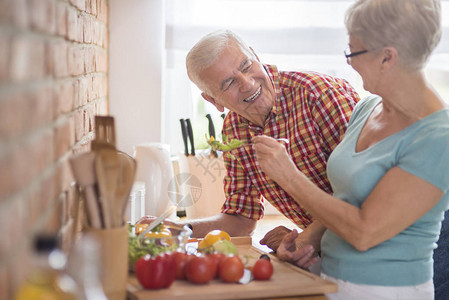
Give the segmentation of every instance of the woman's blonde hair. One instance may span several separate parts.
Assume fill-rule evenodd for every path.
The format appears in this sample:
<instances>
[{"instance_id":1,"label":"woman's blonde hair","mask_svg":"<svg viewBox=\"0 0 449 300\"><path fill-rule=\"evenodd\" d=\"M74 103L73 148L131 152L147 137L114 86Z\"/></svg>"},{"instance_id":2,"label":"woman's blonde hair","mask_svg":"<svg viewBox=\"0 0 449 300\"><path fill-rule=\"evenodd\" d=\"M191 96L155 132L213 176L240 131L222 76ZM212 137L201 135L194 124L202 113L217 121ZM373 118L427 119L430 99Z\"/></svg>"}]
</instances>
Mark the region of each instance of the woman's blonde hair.
<instances>
[{"instance_id":1,"label":"woman's blonde hair","mask_svg":"<svg viewBox=\"0 0 449 300\"><path fill-rule=\"evenodd\" d=\"M384 47L389 46L396 48L399 54L399 58L403 66L413 70L418 70L423 68L430 55L441 39L441 5L440 0L359 0L352 5L346 13L345 22L348 34L355 37L361 41L368 50L379 51Z\"/></svg>"}]
</instances>

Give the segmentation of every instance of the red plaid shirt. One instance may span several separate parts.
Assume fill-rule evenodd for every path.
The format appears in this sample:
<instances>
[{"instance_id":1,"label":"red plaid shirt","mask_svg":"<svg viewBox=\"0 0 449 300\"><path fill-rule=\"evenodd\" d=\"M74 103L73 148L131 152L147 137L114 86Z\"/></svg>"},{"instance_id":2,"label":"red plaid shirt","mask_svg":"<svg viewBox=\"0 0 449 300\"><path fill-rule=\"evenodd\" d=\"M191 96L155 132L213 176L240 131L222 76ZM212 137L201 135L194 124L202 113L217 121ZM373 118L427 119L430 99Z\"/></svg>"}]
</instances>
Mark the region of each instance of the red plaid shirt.
<instances>
[{"instance_id":1,"label":"red plaid shirt","mask_svg":"<svg viewBox=\"0 0 449 300\"><path fill-rule=\"evenodd\" d=\"M276 95L276 100L263 128L259 127L233 112L229 113L224 121L223 132L229 139L236 138L248 143L254 135L266 135L276 138L287 138L290 142L287 146L288 153L299 169L320 188L328 193L332 192L326 173L326 165L329 155L342 139L348 123L353 107L360 98L352 87L344 80L317 73L279 72L275 66L265 65L265 69L273 82ZM224 179L226 199L222 209L222 213L243 215L249 218L260 220L263 216L263 199L267 200L284 215L300 227L305 227L312 222L312 216L288 194L274 182L267 178L258 165L252 145L233 149L234 160L225 154L225 164L227 173Z\"/></svg>"}]
</instances>

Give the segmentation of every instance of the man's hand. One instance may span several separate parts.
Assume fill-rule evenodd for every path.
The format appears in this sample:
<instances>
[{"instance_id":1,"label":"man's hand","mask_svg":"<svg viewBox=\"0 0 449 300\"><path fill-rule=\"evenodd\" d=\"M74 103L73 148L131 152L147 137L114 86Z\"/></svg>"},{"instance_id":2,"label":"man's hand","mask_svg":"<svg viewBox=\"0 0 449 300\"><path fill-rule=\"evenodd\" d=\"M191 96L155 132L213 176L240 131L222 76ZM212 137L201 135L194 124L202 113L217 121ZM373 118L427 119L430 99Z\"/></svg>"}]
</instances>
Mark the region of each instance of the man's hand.
<instances>
[{"instance_id":1,"label":"man's hand","mask_svg":"<svg viewBox=\"0 0 449 300\"><path fill-rule=\"evenodd\" d=\"M137 221L136 224L149 224L153 222L157 217L153 216L145 215L147 216L144 216ZM177 223L167 219L165 219L162 223L169 226L175 226L182 227L183 225Z\"/></svg>"},{"instance_id":2,"label":"man's hand","mask_svg":"<svg viewBox=\"0 0 449 300\"><path fill-rule=\"evenodd\" d=\"M304 244L299 240L297 240L298 236L299 236L296 228L289 233L285 235L282 241L277 250L277 256L282 260L288 261L302 268L307 269L317 261L316 253L315 249L312 245L308 244Z\"/></svg>"},{"instance_id":3,"label":"man's hand","mask_svg":"<svg viewBox=\"0 0 449 300\"><path fill-rule=\"evenodd\" d=\"M272 250L276 252L283 239L291 230L284 226L279 226L266 233L265 236L258 242L262 245L265 245L272 249Z\"/></svg>"}]
</instances>

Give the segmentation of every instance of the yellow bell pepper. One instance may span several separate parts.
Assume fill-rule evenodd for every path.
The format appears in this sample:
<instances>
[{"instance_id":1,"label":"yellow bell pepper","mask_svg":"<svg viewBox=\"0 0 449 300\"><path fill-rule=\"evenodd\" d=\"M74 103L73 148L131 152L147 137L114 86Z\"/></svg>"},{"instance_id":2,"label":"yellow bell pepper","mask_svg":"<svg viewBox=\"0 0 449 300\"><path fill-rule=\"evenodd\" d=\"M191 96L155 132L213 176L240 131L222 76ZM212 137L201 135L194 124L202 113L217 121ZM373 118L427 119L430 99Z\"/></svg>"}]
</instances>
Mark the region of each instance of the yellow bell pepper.
<instances>
[{"instance_id":1,"label":"yellow bell pepper","mask_svg":"<svg viewBox=\"0 0 449 300\"><path fill-rule=\"evenodd\" d=\"M163 225L162 225L160 230L158 231L148 231L150 232L146 233L145 238L171 238L172 236L172 234L169 228ZM140 235L149 225L150 224L136 224L135 229L135 231L136 235Z\"/></svg>"}]
</instances>

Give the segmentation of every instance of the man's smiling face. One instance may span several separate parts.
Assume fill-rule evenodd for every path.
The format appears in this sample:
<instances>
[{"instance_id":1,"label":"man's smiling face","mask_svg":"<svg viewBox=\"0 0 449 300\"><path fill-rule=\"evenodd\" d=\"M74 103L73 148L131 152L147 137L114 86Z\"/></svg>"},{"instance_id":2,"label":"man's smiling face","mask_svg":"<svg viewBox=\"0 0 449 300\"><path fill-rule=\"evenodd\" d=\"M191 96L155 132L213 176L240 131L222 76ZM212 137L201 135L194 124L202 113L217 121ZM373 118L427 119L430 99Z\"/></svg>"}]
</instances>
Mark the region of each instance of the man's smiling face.
<instances>
[{"instance_id":1,"label":"man's smiling face","mask_svg":"<svg viewBox=\"0 0 449 300\"><path fill-rule=\"evenodd\" d=\"M210 66L201 71L200 76L202 80L212 95L203 94L204 98L213 104L222 112L224 107L238 114L261 127L263 126L266 118L274 105L275 95L273 85L263 66L254 54L243 50L235 43L231 43L228 47L224 49L216 61Z\"/></svg>"}]
</instances>

